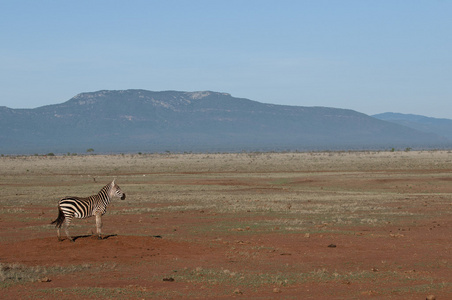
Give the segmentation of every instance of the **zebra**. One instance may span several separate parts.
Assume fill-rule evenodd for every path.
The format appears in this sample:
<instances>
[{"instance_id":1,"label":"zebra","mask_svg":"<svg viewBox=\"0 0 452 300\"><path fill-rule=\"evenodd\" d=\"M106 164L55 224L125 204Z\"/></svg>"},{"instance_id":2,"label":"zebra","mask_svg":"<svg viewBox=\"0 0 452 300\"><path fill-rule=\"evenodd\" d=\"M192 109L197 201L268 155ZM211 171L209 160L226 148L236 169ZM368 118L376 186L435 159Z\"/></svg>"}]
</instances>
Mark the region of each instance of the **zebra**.
<instances>
[{"instance_id":1,"label":"zebra","mask_svg":"<svg viewBox=\"0 0 452 300\"><path fill-rule=\"evenodd\" d=\"M102 188L97 195L93 195L85 198L75 197L71 196L62 198L58 204L58 209L59 213L57 219L50 223L56 225L58 240L62 241L60 234L60 229L64 222L65 233L70 241L74 243L74 239L69 234L68 228L73 218L85 219L92 216L96 216L96 223L98 239L102 239L101 234L102 222L101 218L106 212L106 207L110 202L112 197L120 197L121 200L124 200L126 196L115 182L115 178L113 181Z\"/></svg>"}]
</instances>

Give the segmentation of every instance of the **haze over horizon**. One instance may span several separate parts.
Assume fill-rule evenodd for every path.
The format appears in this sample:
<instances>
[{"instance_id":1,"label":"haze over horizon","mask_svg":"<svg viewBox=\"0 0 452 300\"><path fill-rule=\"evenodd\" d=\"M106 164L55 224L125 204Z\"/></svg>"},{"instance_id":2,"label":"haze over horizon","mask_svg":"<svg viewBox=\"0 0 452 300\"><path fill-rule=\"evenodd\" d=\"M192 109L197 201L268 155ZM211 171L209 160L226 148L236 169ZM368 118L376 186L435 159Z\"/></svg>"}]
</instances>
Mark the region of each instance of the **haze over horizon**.
<instances>
[{"instance_id":1,"label":"haze over horizon","mask_svg":"<svg viewBox=\"0 0 452 300\"><path fill-rule=\"evenodd\" d=\"M350 109L370 115L386 112L394 112L452 119L452 89L451 85L452 41L447 38L452 31L452 2L442 1L314 1L178 1L96 1L58 2L46 0L38 1L0 1L0 23L4 29L0 33L0 37L4 42L0 50L2 88L0 92L0 105L12 108L32 108L65 102L80 93L107 90L143 89L154 91L174 90L191 92L208 90L229 93L233 96L266 103L301 106L320 106Z\"/></svg>"}]
</instances>

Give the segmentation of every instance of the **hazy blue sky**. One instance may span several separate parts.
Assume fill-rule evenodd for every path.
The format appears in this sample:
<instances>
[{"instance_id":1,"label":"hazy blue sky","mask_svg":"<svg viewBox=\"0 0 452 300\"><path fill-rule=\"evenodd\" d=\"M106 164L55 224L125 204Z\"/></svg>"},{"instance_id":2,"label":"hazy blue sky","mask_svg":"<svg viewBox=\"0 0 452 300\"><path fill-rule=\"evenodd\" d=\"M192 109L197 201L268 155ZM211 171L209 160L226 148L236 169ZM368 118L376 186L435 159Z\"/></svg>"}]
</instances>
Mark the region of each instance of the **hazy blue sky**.
<instances>
[{"instance_id":1,"label":"hazy blue sky","mask_svg":"<svg viewBox=\"0 0 452 300\"><path fill-rule=\"evenodd\" d=\"M354 0L307 1L187 0L183 1L161 0L95 1L0 0L0 65L0 105L15 108L30 108L67 101L78 93L109 89L179 90L184 91L212 90L267 103L306 106L324 106L353 109L370 115L388 111L452 118L452 1L446 0Z\"/></svg>"}]
</instances>

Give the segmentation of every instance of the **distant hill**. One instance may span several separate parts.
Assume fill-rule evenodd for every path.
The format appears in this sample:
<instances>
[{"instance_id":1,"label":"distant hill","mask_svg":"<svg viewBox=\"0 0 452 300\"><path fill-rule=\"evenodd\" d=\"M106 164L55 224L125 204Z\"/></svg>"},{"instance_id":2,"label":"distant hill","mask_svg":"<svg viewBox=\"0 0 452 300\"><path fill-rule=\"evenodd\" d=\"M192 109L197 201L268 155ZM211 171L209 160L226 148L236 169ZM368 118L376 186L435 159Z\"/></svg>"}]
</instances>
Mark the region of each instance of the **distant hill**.
<instances>
[{"instance_id":1,"label":"distant hill","mask_svg":"<svg viewBox=\"0 0 452 300\"><path fill-rule=\"evenodd\" d=\"M196 92L129 90L112 91L105 90L96 92L80 94L63 103L31 109L12 109L0 106L0 154L67 153L83 153L89 148L93 148L96 153L147 152L227 152L250 151L315 150L381 149L410 147L415 148L435 148L451 145L450 141L439 136L378 119L352 110L321 107L306 107L266 104L246 99L233 97L229 94L208 91Z\"/></svg>"},{"instance_id":2,"label":"distant hill","mask_svg":"<svg viewBox=\"0 0 452 300\"><path fill-rule=\"evenodd\" d=\"M432 133L443 137L449 140L452 140L452 120L448 119L427 117L419 115L395 113L388 112L386 113L378 114L372 116L378 119L391 122L415 129L416 130L427 133Z\"/></svg>"}]
</instances>

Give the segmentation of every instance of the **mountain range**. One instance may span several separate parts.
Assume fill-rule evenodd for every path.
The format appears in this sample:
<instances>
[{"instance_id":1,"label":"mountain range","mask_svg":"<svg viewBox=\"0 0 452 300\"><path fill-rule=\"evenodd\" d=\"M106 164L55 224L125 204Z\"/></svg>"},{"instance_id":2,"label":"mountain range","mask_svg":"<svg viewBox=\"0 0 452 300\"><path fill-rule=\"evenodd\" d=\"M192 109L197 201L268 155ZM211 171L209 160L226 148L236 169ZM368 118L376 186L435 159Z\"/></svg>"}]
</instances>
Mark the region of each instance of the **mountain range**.
<instances>
[{"instance_id":1,"label":"mountain range","mask_svg":"<svg viewBox=\"0 0 452 300\"><path fill-rule=\"evenodd\" d=\"M448 148L452 146L451 121L397 114L384 114L371 116L351 110L323 107L308 107L267 104L247 99L233 97L229 94L209 91L193 92L168 91L156 92L144 90L103 90L98 92L82 93L63 103L30 109L13 109L0 106L0 154L69 153L83 153L92 148L98 153L153 152L215 152L345 150L423 148Z\"/></svg>"},{"instance_id":2,"label":"mountain range","mask_svg":"<svg viewBox=\"0 0 452 300\"><path fill-rule=\"evenodd\" d=\"M393 113L385 113L374 115L372 116L378 119L391 122L415 129L422 132L425 132L439 135L448 139L452 141L452 120L448 119L428 117L420 115L409 114Z\"/></svg>"}]
</instances>

